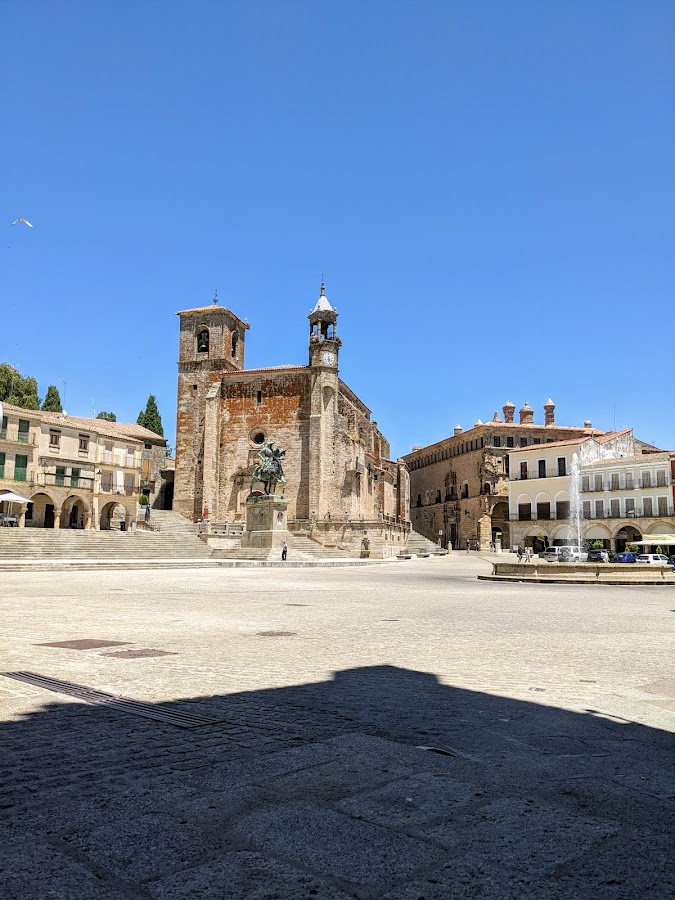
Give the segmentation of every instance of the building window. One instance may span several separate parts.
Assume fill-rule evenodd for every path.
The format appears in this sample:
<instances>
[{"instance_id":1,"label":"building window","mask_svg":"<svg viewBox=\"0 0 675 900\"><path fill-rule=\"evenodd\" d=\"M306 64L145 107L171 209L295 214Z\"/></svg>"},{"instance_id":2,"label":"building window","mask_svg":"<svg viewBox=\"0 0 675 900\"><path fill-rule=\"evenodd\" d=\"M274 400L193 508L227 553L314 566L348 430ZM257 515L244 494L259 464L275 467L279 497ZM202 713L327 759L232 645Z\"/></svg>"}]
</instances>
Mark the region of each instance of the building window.
<instances>
[{"instance_id":1,"label":"building window","mask_svg":"<svg viewBox=\"0 0 675 900\"><path fill-rule=\"evenodd\" d=\"M465 482L462 487L462 491L461 495L462 499L467 499L469 496L469 487L468 482Z\"/></svg>"},{"instance_id":2,"label":"building window","mask_svg":"<svg viewBox=\"0 0 675 900\"><path fill-rule=\"evenodd\" d=\"M651 471L643 471L641 474L641 484L642 488L651 488Z\"/></svg>"},{"instance_id":3,"label":"building window","mask_svg":"<svg viewBox=\"0 0 675 900\"><path fill-rule=\"evenodd\" d=\"M619 490L619 473L612 473L610 477L611 489L614 490Z\"/></svg>"},{"instance_id":4,"label":"building window","mask_svg":"<svg viewBox=\"0 0 675 900\"><path fill-rule=\"evenodd\" d=\"M501 447L501 437L499 436L494 436L493 439L493 446L497 448Z\"/></svg>"},{"instance_id":5,"label":"building window","mask_svg":"<svg viewBox=\"0 0 675 900\"><path fill-rule=\"evenodd\" d=\"M231 341L231 358L235 358L237 354L238 340L238 336L236 332L232 334Z\"/></svg>"},{"instance_id":6,"label":"building window","mask_svg":"<svg viewBox=\"0 0 675 900\"><path fill-rule=\"evenodd\" d=\"M634 498L627 498L625 501L625 511L626 517L634 517L635 513L635 502Z\"/></svg>"},{"instance_id":7,"label":"building window","mask_svg":"<svg viewBox=\"0 0 675 900\"><path fill-rule=\"evenodd\" d=\"M644 516L653 516L653 505L651 497L643 497L643 512Z\"/></svg>"},{"instance_id":8,"label":"building window","mask_svg":"<svg viewBox=\"0 0 675 900\"><path fill-rule=\"evenodd\" d=\"M421 507L422 505L421 496L419 493L417 496L417 501L416 505L417 507Z\"/></svg>"},{"instance_id":9,"label":"building window","mask_svg":"<svg viewBox=\"0 0 675 900\"><path fill-rule=\"evenodd\" d=\"M620 501L617 499L610 499L610 514L612 518L620 518Z\"/></svg>"},{"instance_id":10,"label":"building window","mask_svg":"<svg viewBox=\"0 0 675 900\"><path fill-rule=\"evenodd\" d=\"M531 521L531 503L525 503L523 504L518 504L518 515L519 521Z\"/></svg>"},{"instance_id":11,"label":"building window","mask_svg":"<svg viewBox=\"0 0 675 900\"><path fill-rule=\"evenodd\" d=\"M668 497L657 497L658 513L659 516L668 516Z\"/></svg>"},{"instance_id":12,"label":"building window","mask_svg":"<svg viewBox=\"0 0 675 900\"><path fill-rule=\"evenodd\" d=\"M101 491L104 493L111 493L112 489L112 473L108 472L103 472L101 480Z\"/></svg>"},{"instance_id":13,"label":"building window","mask_svg":"<svg viewBox=\"0 0 675 900\"><path fill-rule=\"evenodd\" d=\"M570 518L570 501L558 501L556 508L556 515L557 519L566 520Z\"/></svg>"},{"instance_id":14,"label":"building window","mask_svg":"<svg viewBox=\"0 0 675 900\"><path fill-rule=\"evenodd\" d=\"M112 463L112 457L113 445L110 443L106 443L104 446L104 462L110 464Z\"/></svg>"},{"instance_id":15,"label":"building window","mask_svg":"<svg viewBox=\"0 0 675 900\"><path fill-rule=\"evenodd\" d=\"M63 487L65 482L65 467L57 466L56 469L55 481L55 485L58 486Z\"/></svg>"},{"instance_id":16,"label":"building window","mask_svg":"<svg viewBox=\"0 0 675 900\"><path fill-rule=\"evenodd\" d=\"M134 467L134 447L127 447L127 454L126 467Z\"/></svg>"},{"instance_id":17,"label":"building window","mask_svg":"<svg viewBox=\"0 0 675 900\"><path fill-rule=\"evenodd\" d=\"M595 500L595 518L604 518L604 502L601 498L601 500Z\"/></svg>"},{"instance_id":18,"label":"building window","mask_svg":"<svg viewBox=\"0 0 675 900\"><path fill-rule=\"evenodd\" d=\"M625 488L631 490L633 489L634 485L634 476L632 472L626 472L625 479Z\"/></svg>"},{"instance_id":19,"label":"building window","mask_svg":"<svg viewBox=\"0 0 675 900\"><path fill-rule=\"evenodd\" d=\"M566 476L566 457L562 457L557 459L557 473L559 477Z\"/></svg>"},{"instance_id":20,"label":"building window","mask_svg":"<svg viewBox=\"0 0 675 900\"><path fill-rule=\"evenodd\" d=\"M666 470L658 470L656 474L656 485L662 487L666 486Z\"/></svg>"},{"instance_id":21,"label":"building window","mask_svg":"<svg viewBox=\"0 0 675 900\"><path fill-rule=\"evenodd\" d=\"M147 444L144 444L144 449L147 450L152 450L152 446L153 445L145 443Z\"/></svg>"},{"instance_id":22,"label":"building window","mask_svg":"<svg viewBox=\"0 0 675 900\"><path fill-rule=\"evenodd\" d=\"M60 440L61 434L59 430L50 429L49 446L57 448L60 446Z\"/></svg>"},{"instance_id":23,"label":"building window","mask_svg":"<svg viewBox=\"0 0 675 900\"><path fill-rule=\"evenodd\" d=\"M549 520L551 517L551 506L550 501L546 503L537 503L537 519L542 520Z\"/></svg>"},{"instance_id":24,"label":"building window","mask_svg":"<svg viewBox=\"0 0 675 900\"><path fill-rule=\"evenodd\" d=\"M207 328L202 328L197 334L197 353L209 353L209 332Z\"/></svg>"},{"instance_id":25,"label":"building window","mask_svg":"<svg viewBox=\"0 0 675 900\"><path fill-rule=\"evenodd\" d=\"M3 416L0 431L0 439L6 439L7 423L7 416Z\"/></svg>"},{"instance_id":26,"label":"building window","mask_svg":"<svg viewBox=\"0 0 675 900\"><path fill-rule=\"evenodd\" d=\"M252 443L258 446L262 445L265 441L265 436L264 432L260 431L254 431L251 435L251 439Z\"/></svg>"},{"instance_id":27,"label":"building window","mask_svg":"<svg viewBox=\"0 0 675 900\"><path fill-rule=\"evenodd\" d=\"M526 437L520 437L520 446L523 447L527 447L528 445L528 441Z\"/></svg>"},{"instance_id":28,"label":"building window","mask_svg":"<svg viewBox=\"0 0 675 900\"><path fill-rule=\"evenodd\" d=\"M193 384L193 391L197 391L198 390L198 386L197 384Z\"/></svg>"},{"instance_id":29,"label":"building window","mask_svg":"<svg viewBox=\"0 0 675 900\"><path fill-rule=\"evenodd\" d=\"M262 392L263 391L259 390L256 393L256 405L259 406L262 404Z\"/></svg>"},{"instance_id":30,"label":"building window","mask_svg":"<svg viewBox=\"0 0 675 900\"><path fill-rule=\"evenodd\" d=\"M597 473L594 477L594 491L602 491L603 489L602 475Z\"/></svg>"},{"instance_id":31,"label":"building window","mask_svg":"<svg viewBox=\"0 0 675 900\"><path fill-rule=\"evenodd\" d=\"M550 443L549 444L554 442L554 439L552 438L547 438L546 441L546 443Z\"/></svg>"},{"instance_id":32,"label":"building window","mask_svg":"<svg viewBox=\"0 0 675 900\"><path fill-rule=\"evenodd\" d=\"M0 455L0 478L5 478L5 468L6 456L3 451Z\"/></svg>"},{"instance_id":33,"label":"building window","mask_svg":"<svg viewBox=\"0 0 675 900\"><path fill-rule=\"evenodd\" d=\"M538 462L538 478L546 478L546 460L540 459Z\"/></svg>"},{"instance_id":34,"label":"building window","mask_svg":"<svg viewBox=\"0 0 675 900\"><path fill-rule=\"evenodd\" d=\"M79 434L79 452L88 452L89 444L89 435Z\"/></svg>"},{"instance_id":35,"label":"building window","mask_svg":"<svg viewBox=\"0 0 675 900\"><path fill-rule=\"evenodd\" d=\"M591 519L591 512L590 501L583 501L582 508L582 515L583 519Z\"/></svg>"},{"instance_id":36,"label":"building window","mask_svg":"<svg viewBox=\"0 0 675 900\"><path fill-rule=\"evenodd\" d=\"M535 438L537 437L533 438L533 444L538 445L536 444L541 444L541 438Z\"/></svg>"},{"instance_id":37,"label":"building window","mask_svg":"<svg viewBox=\"0 0 675 900\"><path fill-rule=\"evenodd\" d=\"M583 476L582 477L582 489L581 487L582 492L589 492L590 488L590 480L589 476L585 475Z\"/></svg>"},{"instance_id":38,"label":"building window","mask_svg":"<svg viewBox=\"0 0 675 900\"><path fill-rule=\"evenodd\" d=\"M80 469L72 467L71 471L70 482L71 487L78 488L79 486Z\"/></svg>"},{"instance_id":39,"label":"building window","mask_svg":"<svg viewBox=\"0 0 675 900\"><path fill-rule=\"evenodd\" d=\"M504 457L504 471L507 476L510 472L510 458L508 455Z\"/></svg>"},{"instance_id":40,"label":"building window","mask_svg":"<svg viewBox=\"0 0 675 900\"><path fill-rule=\"evenodd\" d=\"M436 503L440 503L442 502L441 497L441 490L438 490L437 492L436 499Z\"/></svg>"},{"instance_id":41,"label":"building window","mask_svg":"<svg viewBox=\"0 0 675 900\"><path fill-rule=\"evenodd\" d=\"M27 465L28 457L25 455L15 455L14 481L21 482L26 482L27 478Z\"/></svg>"},{"instance_id":42,"label":"building window","mask_svg":"<svg viewBox=\"0 0 675 900\"><path fill-rule=\"evenodd\" d=\"M126 496L132 496L134 493L134 477L132 473L126 473L124 477L124 492Z\"/></svg>"},{"instance_id":43,"label":"building window","mask_svg":"<svg viewBox=\"0 0 675 900\"><path fill-rule=\"evenodd\" d=\"M520 463L520 480L527 480L528 476L528 465L526 461Z\"/></svg>"},{"instance_id":44,"label":"building window","mask_svg":"<svg viewBox=\"0 0 675 900\"><path fill-rule=\"evenodd\" d=\"M30 425L29 420L19 419L18 424L18 441L20 442L27 443L29 438L29 431Z\"/></svg>"}]
</instances>

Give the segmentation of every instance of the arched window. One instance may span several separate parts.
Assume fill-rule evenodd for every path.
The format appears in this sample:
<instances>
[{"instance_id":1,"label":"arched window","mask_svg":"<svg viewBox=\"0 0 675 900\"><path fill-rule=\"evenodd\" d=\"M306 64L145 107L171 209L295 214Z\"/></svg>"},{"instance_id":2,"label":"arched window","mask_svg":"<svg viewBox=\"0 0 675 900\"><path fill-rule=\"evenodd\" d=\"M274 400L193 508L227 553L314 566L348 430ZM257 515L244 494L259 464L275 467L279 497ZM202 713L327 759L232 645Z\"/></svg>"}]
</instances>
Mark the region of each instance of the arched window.
<instances>
[{"instance_id":1,"label":"arched window","mask_svg":"<svg viewBox=\"0 0 675 900\"><path fill-rule=\"evenodd\" d=\"M231 358L235 358L237 354L238 340L238 334L233 331L231 339Z\"/></svg>"},{"instance_id":2,"label":"arched window","mask_svg":"<svg viewBox=\"0 0 675 900\"><path fill-rule=\"evenodd\" d=\"M209 331L207 328L203 328L198 331L197 336L197 352L202 353L204 352L208 353L209 349Z\"/></svg>"}]
</instances>

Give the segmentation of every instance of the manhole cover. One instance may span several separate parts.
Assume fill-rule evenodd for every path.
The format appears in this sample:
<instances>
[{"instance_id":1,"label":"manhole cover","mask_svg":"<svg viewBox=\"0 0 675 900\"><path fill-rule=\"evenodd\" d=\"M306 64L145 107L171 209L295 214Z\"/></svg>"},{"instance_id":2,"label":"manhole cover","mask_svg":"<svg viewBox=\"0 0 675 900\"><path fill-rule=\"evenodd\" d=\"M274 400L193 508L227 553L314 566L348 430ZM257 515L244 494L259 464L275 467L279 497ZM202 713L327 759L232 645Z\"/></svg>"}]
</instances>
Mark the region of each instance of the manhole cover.
<instances>
[{"instance_id":1,"label":"manhole cover","mask_svg":"<svg viewBox=\"0 0 675 900\"><path fill-rule=\"evenodd\" d=\"M289 631L265 631L261 632L257 632L257 636L270 637L276 637L295 636L297 633Z\"/></svg>"},{"instance_id":2,"label":"manhole cover","mask_svg":"<svg viewBox=\"0 0 675 900\"><path fill-rule=\"evenodd\" d=\"M61 648L79 650L83 650L125 645L132 642L113 641L92 639L75 639L66 641L54 642L50 642L35 644L35 646L44 646Z\"/></svg>"},{"instance_id":3,"label":"manhole cover","mask_svg":"<svg viewBox=\"0 0 675 900\"><path fill-rule=\"evenodd\" d=\"M129 649L131 650L107 652L100 654L101 656L123 658L130 659L143 658L158 657L170 655L177 655L177 653L166 651L151 649Z\"/></svg>"}]
</instances>

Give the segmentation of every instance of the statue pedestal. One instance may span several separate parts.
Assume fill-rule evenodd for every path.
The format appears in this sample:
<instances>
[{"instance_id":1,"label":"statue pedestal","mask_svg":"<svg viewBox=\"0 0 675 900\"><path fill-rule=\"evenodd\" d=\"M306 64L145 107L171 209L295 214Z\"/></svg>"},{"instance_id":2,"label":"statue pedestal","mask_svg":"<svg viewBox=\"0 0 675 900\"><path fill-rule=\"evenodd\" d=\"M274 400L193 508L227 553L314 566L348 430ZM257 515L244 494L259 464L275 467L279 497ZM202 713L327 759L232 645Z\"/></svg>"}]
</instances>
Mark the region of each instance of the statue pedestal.
<instances>
[{"instance_id":1,"label":"statue pedestal","mask_svg":"<svg viewBox=\"0 0 675 900\"><path fill-rule=\"evenodd\" d=\"M283 542L290 543L290 534L287 528L287 502L280 497L270 496L257 496L249 498L246 503L246 524L241 543L242 548L252 548L273 551L278 550L280 555Z\"/></svg>"}]
</instances>

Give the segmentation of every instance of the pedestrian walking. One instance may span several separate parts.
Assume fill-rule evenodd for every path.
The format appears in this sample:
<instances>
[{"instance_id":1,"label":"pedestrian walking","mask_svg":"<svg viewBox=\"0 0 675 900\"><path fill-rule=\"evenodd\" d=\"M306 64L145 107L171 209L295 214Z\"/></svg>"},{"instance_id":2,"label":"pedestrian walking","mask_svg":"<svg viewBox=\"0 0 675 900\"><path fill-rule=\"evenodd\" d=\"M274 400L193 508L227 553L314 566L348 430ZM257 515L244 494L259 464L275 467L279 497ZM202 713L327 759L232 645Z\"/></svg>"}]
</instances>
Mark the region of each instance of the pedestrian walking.
<instances>
[{"instance_id":1,"label":"pedestrian walking","mask_svg":"<svg viewBox=\"0 0 675 900\"><path fill-rule=\"evenodd\" d=\"M466 544L466 552L469 553L470 551L470 543L469 539L467 539Z\"/></svg>"},{"instance_id":2,"label":"pedestrian walking","mask_svg":"<svg viewBox=\"0 0 675 900\"><path fill-rule=\"evenodd\" d=\"M288 548L286 541L284 541L282 545L281 552L281 557L282 561L286 561Z\"/></svg>"},{"instance_id":3,"label":"pedestrian walking","mask_svg":"<svg viewBox=\"0 0 675 900\"><path fill-rule=\"evenodd\" d=\"M528 547L525 552L525 558L526 562L530 562L531 558L531 549Z\"/></svg>"},{"instance_id":4,"label":"pedestrian walking","mask_svg":"<svg viewBox=\"0 0 675 900\"><path fill-rule=\"evenodd\" d=\"M521 547L519 545L518 547L517 552L518 562L522 562L523 555L523 551Z\"/></svg>"}]
</instances>

